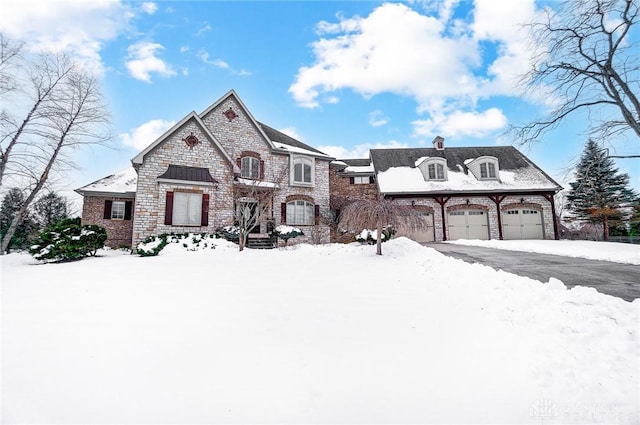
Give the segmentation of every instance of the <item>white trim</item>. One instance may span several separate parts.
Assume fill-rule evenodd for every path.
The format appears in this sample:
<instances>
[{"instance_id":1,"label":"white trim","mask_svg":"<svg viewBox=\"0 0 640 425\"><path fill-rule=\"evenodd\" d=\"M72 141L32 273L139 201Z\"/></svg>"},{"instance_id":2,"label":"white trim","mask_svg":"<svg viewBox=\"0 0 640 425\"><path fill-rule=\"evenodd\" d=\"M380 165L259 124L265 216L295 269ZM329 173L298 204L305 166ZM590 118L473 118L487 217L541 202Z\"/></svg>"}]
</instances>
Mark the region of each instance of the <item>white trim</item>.
<instances>
[{"instance_id":1,"label":"white trim","mask_svg":"<svg viewBox=\"0 0 640 425\"><path fill-rule=\"evenodd\" d=\"M316 168L315 163L315 158L304 155L293 155L293 153L290 157L290 186L311 187L315 187L315 172ZM306 161L310 162L311 169L310 172L311 182L295 181L295 164L296 160L300 160L303 162L302 175L304 181L304 162Z\"/></svg>"}]
</instances>

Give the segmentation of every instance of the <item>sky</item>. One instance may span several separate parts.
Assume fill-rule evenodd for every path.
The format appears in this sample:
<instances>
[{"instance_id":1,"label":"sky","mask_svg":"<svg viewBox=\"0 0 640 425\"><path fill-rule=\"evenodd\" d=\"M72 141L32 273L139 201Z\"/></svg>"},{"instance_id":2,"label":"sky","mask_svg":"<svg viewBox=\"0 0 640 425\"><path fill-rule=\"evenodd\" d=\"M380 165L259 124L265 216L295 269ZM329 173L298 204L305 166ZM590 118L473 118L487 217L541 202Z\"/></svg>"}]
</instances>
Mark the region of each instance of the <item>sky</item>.
<instances>
[{"instance_id":1,"label":"sky","mask_svg":"<svg viewBox=\"0 0 640 425\"><path fill-rule=\"evenodd\" d=\"M129 2L114 0L60 0L26 1L5 0L1 6L0 29L9 37L25 41L29 49L69 50L100 78L111 116L113 137L110 148L95 147L74 152L76 166L59 185L58 190L70 191L129 166L132 157L191 111L199 113L233 88L256 119L338 158L366 157L370 147L430 147L435 136L444 136L446 147L515 145L565 187L571 176L571 166L578 158L586 142L585 117L575 116L531 146L522 146L505 132L512 125L522 124L543 115L550 101L542 96L524 95L517 82L526 70L530 51L521 23L530 21L542 8L532 0L507 2L442 0L402 2L357 1L265 1ZM631 175L631 185L640 189L640 165L637 159L619 159L615 165ZM638 155L637 140L620 140L609 145L612 155Z\"/></svg>"}]
</instances>

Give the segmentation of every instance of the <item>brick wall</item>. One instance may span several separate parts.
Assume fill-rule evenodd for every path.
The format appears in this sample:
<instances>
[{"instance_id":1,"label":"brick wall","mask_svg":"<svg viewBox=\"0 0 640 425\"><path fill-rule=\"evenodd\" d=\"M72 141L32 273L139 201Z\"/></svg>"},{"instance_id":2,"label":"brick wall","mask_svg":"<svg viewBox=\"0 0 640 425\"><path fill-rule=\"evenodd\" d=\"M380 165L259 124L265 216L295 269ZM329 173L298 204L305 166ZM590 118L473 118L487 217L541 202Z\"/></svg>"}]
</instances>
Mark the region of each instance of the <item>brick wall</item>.
<instances>
[{"instance_id":1,"label":"brick wall","mask_svg":"<svg viewBox=\"0 0 640 425\"><path fill-rule=\"evenodd\" d=\"M85 196L83 198L82 225L96 224L106 228L108 238L106 244L113 248L124 246L131 247L133 228L133 217L129 220L104 219L105 200L116 201L135 201L131 198L107 197Z\"/></svg>"}]
</instances>

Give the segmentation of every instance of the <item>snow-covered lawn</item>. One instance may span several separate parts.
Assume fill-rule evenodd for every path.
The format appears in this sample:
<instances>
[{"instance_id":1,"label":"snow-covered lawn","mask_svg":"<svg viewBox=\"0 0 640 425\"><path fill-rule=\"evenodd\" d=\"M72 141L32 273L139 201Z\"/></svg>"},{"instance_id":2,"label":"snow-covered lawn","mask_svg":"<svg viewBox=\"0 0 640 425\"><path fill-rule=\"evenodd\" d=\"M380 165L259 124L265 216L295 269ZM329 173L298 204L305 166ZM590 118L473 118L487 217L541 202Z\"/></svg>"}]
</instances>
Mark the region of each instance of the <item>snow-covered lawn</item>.
<instances>
[{"instance_id":1,"label":"snow-covered lawn","mask_svg":"<svg viewBox=\"0 0 640 425\"><path fill-rule=\"evenodd\" d=\"M454 240L446 243L465 245L478 246L499 249L566 256L573 257L640 265L640 245L611 242L575 240Z\"/></svg>"},{"instance_id":2,"label":"snow-covered lawn","mask_svg":"<svg viewBox=\"0 0 640 425\"><path fill-rule=\"evenodd\" d=\"M24 253L2 256L2 423L474 423L528 424L639 423L640 344L639 339L640 300L630 303L585 287L566 288L556 279L547 284L448 257L401 237L384 244L382 257L375 256L375 247L349 245L295 246L280 250L239 252L220 240L218 248L192 252L172 243L157 257L140 258L117 251L101 251L102 256L73 263L40 265Z\"/></svg>"}]
</instances>

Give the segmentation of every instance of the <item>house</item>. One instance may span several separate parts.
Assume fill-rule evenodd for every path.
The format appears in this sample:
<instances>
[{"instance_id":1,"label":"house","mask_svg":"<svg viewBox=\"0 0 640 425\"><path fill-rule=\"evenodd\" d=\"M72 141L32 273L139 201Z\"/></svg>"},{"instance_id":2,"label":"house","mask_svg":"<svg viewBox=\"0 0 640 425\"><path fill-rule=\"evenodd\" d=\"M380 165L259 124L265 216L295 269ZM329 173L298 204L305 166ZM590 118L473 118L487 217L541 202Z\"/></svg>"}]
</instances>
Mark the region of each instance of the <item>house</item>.
<instances>
[{"instance_id":1,"label":"house","mask_svg":"<svg viewBox=\"0 0 640 425\"><path fill-rule=\"evenodd\" d=\"M443 137L435 137L432 148L372 149L368 159L333 161L330 168L331 206L336 214L342 206L354 199L382 196L413 207L423 216L424 226L420 230L408 233L399 228L400 234L421 242L461 239L558 239L555 215L554 195L563 188L513 146L473 147L457 147L445 148Z\"/></svg>"},{"instance_id":2,"label":"house","mask_svg":"<svg viewBox=\"0 0 640 425\"><path fill-rule=\"evenodd\" d=\"M266 236L276 224L299 226L306 235L298 241L321 243L344 240L325 218L338 217L341 207L357 199L375 199L381 196L413 207L422 217L425 225L417 231L408 232L398 228L400 234L421 242L461 239L558 239L553 196L562 188L518 150L510 146L474 147L445 147L444 138L435 137L432 148L372 149L368 158L336 160L320 151L255 120L237 94L232 90L198 115L193 111L133 158L131 167L75 190L84 197L82 220L84 224L98 224L107 228L109 246L135 245L149 236L165 233L212 232L237 221L239 212L247 211L259 221L249 237L257 241Z\"/></svg>"},{"instance_id":3,"label":"house","mask_svg":"<svg viewBox=\"0 0 640 425\"><path fill-rule=\"evenodd\" d=\"M135 245L149 236L165 233L207 232L212 234L217 228L234 224L238 211L250 211L259 218L251 236L264 236L278 223L293 225L302 229L307 241L329 242L329 226L321 222L320 217L329 215L329 164L333 158L256 120L235 92L231 90L200 114L191 112L132 159L132 167L75 190L83 196L82 223L87 224L98 224L107 228L109 246Z\"/></svg>"}]
</instances>

